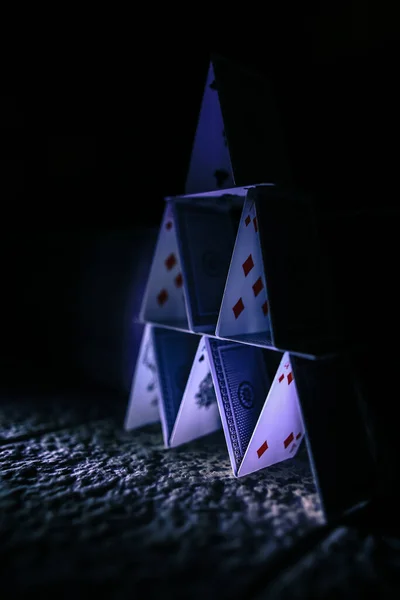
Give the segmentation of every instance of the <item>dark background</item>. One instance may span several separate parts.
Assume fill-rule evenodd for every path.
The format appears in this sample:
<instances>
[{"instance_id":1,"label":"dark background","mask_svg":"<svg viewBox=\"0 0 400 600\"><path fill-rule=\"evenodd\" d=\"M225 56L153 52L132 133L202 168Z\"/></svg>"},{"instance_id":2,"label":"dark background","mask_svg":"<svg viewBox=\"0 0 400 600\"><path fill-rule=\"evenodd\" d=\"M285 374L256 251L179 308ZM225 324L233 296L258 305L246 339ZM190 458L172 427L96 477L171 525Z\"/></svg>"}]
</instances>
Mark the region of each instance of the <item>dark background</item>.
<instances>
[{"instance_id":1,"label":"dark background","mask_svg":"<svg viewBox=\"0 0 400 600\"><path fill-rule=\"evenodd\" d=\"M135 342L129 331L136 291L142 291L140 285L163 208L163 196L182 193L210 51L234 58L265 72L274 87L296 186L307 191L325 189L321 200L348 204L359 198L372 203L397 203L396 180L398 161L398 106L397 77L398 23L393 11L381 3L372 8L357 0L342 9L330 4L314 6L265 5L257 11L241 7L219 15L202 7L183 13L168 7L163 14L150 8L134 14L92 15L86 20L80 15L58 15L43 32L36 30L19 55L13 49L10 53L0 95L0 155L2 196L1 243L2 298L1 349L2 380L11 384L54 381L73 382L89 377L126 390L130 378Z\"/></svg>"},{"instance_id":2,"label":"dark background","mask_svg":"<svg viewBox=\"0 0 400 600\"><path fill-rule=\"evenodd\" d=\"M395 347L398 337L389 323L398 313L397 299L379 302L386 315L376 310L377 295L383 296L374 276L387 260L383 251L372 268L363 313L371 330L371 346L357 364L367 409L358 424L376 456L377 494L384 489L384 501L365 517L358 532L351 526L334 530L330 541L309 552L314 542L307 537L291 554L291 542L319 520L319 504L305 450L299 463L288 461L242 483L219 469L227 457L224 442L216 448L202 441L181 453L163 453L158 425L143 432L123 432L123 419L142 328L132 321L137 313L166 196L183 192L210 50L241 61L265 73L273 86L296 188L312 193L320 203L343 210L356 206L397 207L398 133L398 21L390 5L351 0L343 8L336 4L233 4L217 15L216 6L132 4L123 11L114 5L96 6L88 15L64 6L35 15L26 31L18 14L19 36L10 36L3 54L0 75L0 193L1 207L0 262L0 380L2 471L0 563L12 595L50 590L58 597L101 592L124 598L136 590L179 591L216 587L216 598L233 590L241 595L240 572L252 581L258 552L262 588L266 577L283 579L288 565L304 558L306 585L290 571L288 596L323 587L328 598L344 579L352 599L361 587L381 598L391 582L398 588L398 542L370 534L374 528L392 530L398 514L397 491L399 464L397 421L392 417L398 356L373 337L383 318ZM313 438L313 452L332 498L352 502L360 478L374 484L376 473L363 477L368 460L356 462L362 448L352 428L353 390L345 372L319 361L320 373L302 377L312 393L302 396L302 409L308 406L308 438L312 427L324 434ZM394 290L399 263L392 257L385 271ZM111 393L88 392L87 383L111 388ZM379 235L372 236L373 250L380 247ZM280 557L281 541L290 553Z\"/></svg>"}]
</instances>

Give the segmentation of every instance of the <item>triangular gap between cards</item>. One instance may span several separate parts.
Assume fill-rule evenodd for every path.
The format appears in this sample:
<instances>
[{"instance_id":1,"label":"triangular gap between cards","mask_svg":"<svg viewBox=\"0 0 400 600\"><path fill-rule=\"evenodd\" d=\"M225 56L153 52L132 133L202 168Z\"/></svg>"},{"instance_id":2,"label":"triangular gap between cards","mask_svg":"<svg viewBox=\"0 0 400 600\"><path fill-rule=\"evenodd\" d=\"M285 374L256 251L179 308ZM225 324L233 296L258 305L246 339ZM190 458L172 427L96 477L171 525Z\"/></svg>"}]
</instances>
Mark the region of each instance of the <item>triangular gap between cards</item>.
<instances>
[{"instance_id":1,"label":"triangular gap between cards","mask_svg":"<svg viewBox=\"0 0 400 600\"><path fill-rule=\"evenodd\" d=\"M195 356L187 384L170 439L170 446L175 447L212 433L221 428L221 421L213 382L210 367L204 335L202 336Z\"/></svg>"},{"instance_id":2,"label":"triangular gap between cards","mask_svg":"<svg viewBox=\"0 0 400 600\"><path fill-rule=\"evenodd\" d=\"M223 296L216 329L216 335L222 338L250 341L267 346L271 344L271 326L265 276L257 217L256 206L249 189L243 208Z\"/></svg>"},{"instance_id":3,"label":"triangular gap between cards","mask_svg":"<svg viewBox=\"0 0 400 600\"><path fill-rule=\"evenodd\" d=\"M160 397L157 380L154 351L153 343L151 333L151 325L145 324L131 387L130 397L124 426L125 430L130 430L138 428L144 425L160 421L159 410L158 406Z\"/></svg>"},{"instance_id":4,"label":"triangular gap between cards","mask_svg":"<svg viewBox=\"0 0 400 600\"><path fill-rule=\"evenodd\" d=\"M223 118L212 63L210 63L206 80L196 132L192 149L185 189L186 194L229 188L235 184L233 177L229 151L225 134Z\"/></svg>"},{"instance_id":5,"label":"triangular gap between cards","mask_svg":"<svg viewBox=\"0 0 400 600\"><path fill-rule=\"evenodd\" d=\"M204 334L214 334L236 237L244 200L243 189L237 194L228 194L220 190L218 195L205 193L199 196L188 196L178 197L171 201L178 242L189 326L190 330Z\"/></svg>"},{"instance_id":6,"label":"triangular gap between cards","mask_svg":"<svg viewBox=\"0 0 400 600\"><path fill-rule=\"evenodd\" d=\"M170 203L166 201L162 222L160 228L145 292L139 317L141 322L148 322L185 330L189 329L183 285L183 281L177 239L176 228Z\"/></svg>"},{"instance_id":7,"label":"triangular gap between cards","mask_svg":"<svg viewBox=\"0 0 400 600\"><path fill-rule=\"evenodd\" d=\"M296 385L294 379L289 353L285 352L282 358L251 438L242 461L238 470L238 477L246 475L293 457L297 452L305 433Z\"/></svg>"}]
</instances>

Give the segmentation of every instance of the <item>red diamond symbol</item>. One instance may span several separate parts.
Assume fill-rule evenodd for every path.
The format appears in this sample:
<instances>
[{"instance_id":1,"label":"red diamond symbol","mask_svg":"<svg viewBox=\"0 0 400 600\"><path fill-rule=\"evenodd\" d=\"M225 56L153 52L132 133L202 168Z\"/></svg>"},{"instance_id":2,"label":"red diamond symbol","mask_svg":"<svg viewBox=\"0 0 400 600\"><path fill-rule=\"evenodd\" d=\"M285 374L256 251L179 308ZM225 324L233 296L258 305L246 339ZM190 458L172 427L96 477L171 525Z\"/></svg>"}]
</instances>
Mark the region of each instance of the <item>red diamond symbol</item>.
<instances>
[{"instance_id":1,"label":"red diamond symbol","mask_svg":"<svg viewBox=\"0 0 400 600\"><path fill-rule=\"evenodd\" d=\"M258 458L262 458L261 457L265 452L268 448L268 445L266 440L260 447L257 451Z\"/></svg>"},{"instance_id":2,"label":"red diamond symbol","mask_svg":"<svg viewBox=\"0 0 400 600\"><path fill-rule=\"evenodd\" d=\"M168 221L166 224L166 229L169 230L172 228L172 221Z\"/></svg>"},{"instance_id":3,"label":"red diamond symbol","mask_svg":"<svg viewBox=\"0 0 400 600\"><path fill-rule=\"evenodd\" d=\"M266 316L268 313L268 305L267 301L263 303L262 308L263 314Z\"/></svg>"},{"instance_id":4,"label":"red diamond symbol","mask_svg":"<svg viewBox=\"0 0 400 600\"><path fill-rule=\"evenodd\" d=\"M293 431L284 441L284 447L287 448L291 443L294 439L294 436Z\"/></svg>"},{"instance_id":5,"label":"red diamond symbol","mask_svg":"<svg viewBox=\"0 0 400 600\"><path fill-rule=\"evenodd\" d=\"M302 435L301 431L300 434L299 432L296 436L296 440L298 440Z\"/></svg>"},{"instance_id":6,"label":"red diamond symbol","mask_svg":"<svg viewBox=\"0 0 400 600\"><path fill-rule=\"evenodd\" d=\"M233 310L236 320L245 308L241 297L235 305L234 305Z\"/></svg>"},{"instance_id":7,"label":"red diamond symbol","mask_svg":"<svg viewBox=\"0 0 400 600\"><path fill-rule=\"evenodd\" d=\"M280 384L283 380L284 378L284 377L283 373L279 378L278 380Z\"/></svg>"},{"instance_id":8,"label":"red diamond symbol","mask_svg":"<svg viewBox=\"0 0 400 600\"><path fill-rule=\"evenodd\" d=\"M172 252L165 261L166 268L169 270L170 270L175 266L176 262L177 262L174 254Z\"/></svg>"},{"instance_id":9,"label":"red diamond symbol","mask_svg":"<svg viewBox=\"0 0 400 600\"><path fill-rule=\"evenodd\" d=\"M257 296L263 288L264 287L261 276L259 277L252 287L253 288L254 296L257 297Z\"/></svg>"},{"instance_id":10,"label":"red diamond symbol","mask_svg":"<svg viewBox=\"0 0 400 600\"><path fill-rule=\"evenodd\" d=\"M253 223L255 232L259 231L258 230L258 226L256 217L253 218Z\"/></svg>"},{"instance_id":11,"label":"red diamond symbol","mask_svg":"<svg viewBox=\"0 0 400 600\"><path fill-rule=\"evenodd\" d=\"M254 261L253 263L252 255L250 254L242 266L244 271L245 276L249 275L248 274L254 266Z\"/></svg>"},{"instance_id":12,"label":"red diamond symbol","mask_svg":"<svg viewBox=\"0 0 400 600\"><path fill-rule=\"evenodd\" d=\"M183 282L182 274L180 272L175 278L175 284L178 288L182 286Z\"/></svg>"},{"instance_id":13,"label":"red diamond symbol","mask_svg":"<svg viewBox=\"0 0 400 600\"><path fill-rule=\"evenodd\" d=\"M168 298L168 294L166 290L164 289L158 294L157 299L158 303L162 306L167 300Z\"/></svg>"},{"instance_id":14,"label":"red diamond symbol","mask_svg":"<svg viewBox=\"0 0 400 600\"><path fill-rule=\"evenodd\" d=\"M245 220L246 227L250 224L251 220L250 216L248 215Z\"/></svg>"},{"instance_id":15,"label":"red diamond symbol","mask_svg":"<svg viewBox=\"0 0 400 600\"><path fill-rule=\"evenodd\" d=\"M293 380L293 375L291 371L287 376L288 381L288 385L290 385L290 384Z\"/></svg>"}]
</instances>

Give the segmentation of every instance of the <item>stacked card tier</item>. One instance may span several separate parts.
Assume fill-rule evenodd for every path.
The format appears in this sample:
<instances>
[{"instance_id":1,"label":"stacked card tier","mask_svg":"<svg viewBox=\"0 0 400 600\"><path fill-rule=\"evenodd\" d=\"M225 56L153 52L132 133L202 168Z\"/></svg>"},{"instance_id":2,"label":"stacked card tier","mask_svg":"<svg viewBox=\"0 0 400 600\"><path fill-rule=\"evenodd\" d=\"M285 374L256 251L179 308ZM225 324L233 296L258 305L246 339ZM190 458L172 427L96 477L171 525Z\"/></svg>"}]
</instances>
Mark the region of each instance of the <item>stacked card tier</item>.
<instances>
[{"instance_id":1,"label":"stacked card tier","mask_svg":"<svg viewBox=\"0 0 400 600\"><path fill-rule=\"evenodd\" d=\"M329 280L322 258L317 250L318 243L315 225L310 206L268 184L171 198L167 199L139 319L142 323L149 323L182 331L212 336L315 359L330 353L335 344L334 336L340 335L337 316L333 318L330 311L331 296L327 287ZM298 230L302 231L303 242L289 247L290 240L294 239Z\"/></svg>"},{"instance_id":2,"label":"stacked card tier","mask_svg":"<svg viewBox=\"0 0 400 600\"><path fill-rule=\"evenodd\" d=\"M224 433L234 475L240 477L294 456L304 435L304 429L289 354L266 350L262 348L179 331L146 324L134 378L126 421L126 429L132 429L160 420L165 447L172 447L184 444L222 428Z\"/></svg>"},{"instance_id":3,"label":"stacked card tier","mask_svg":"<svg viewBox=\"0 0 400 600\"><path fill-rule=\"evenodd\" d=\"M254 202L246 198L247 189L235 188L221 192L167 199L165 210L141 312L141 321L189 332L228 338L268 347L272 346L271 328L266 285L258 232L256 208Z\"/></svg>"}]
</instances>

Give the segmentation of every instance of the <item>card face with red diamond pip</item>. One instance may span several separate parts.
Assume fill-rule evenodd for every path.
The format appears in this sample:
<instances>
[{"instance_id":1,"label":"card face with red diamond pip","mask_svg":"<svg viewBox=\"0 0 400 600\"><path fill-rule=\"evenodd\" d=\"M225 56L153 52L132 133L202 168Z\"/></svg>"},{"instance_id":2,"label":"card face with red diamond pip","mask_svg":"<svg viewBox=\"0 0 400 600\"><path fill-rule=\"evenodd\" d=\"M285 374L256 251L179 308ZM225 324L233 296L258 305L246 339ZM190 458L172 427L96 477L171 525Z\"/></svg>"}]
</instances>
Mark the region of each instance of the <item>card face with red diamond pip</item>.
<instances>
[{"instance_id":1,"label":"card face with red diamond pip","mask_svg":"<svg viewBox=\"0 0 400 600\"><path fill-rule=\"evenodd\" d=\"M211 371L214 382L222 423L234 475L240 477L254 472L292 457L296 454L304 435L304 426L296 387L291 366L289 353L281 353L265 350L261 348L218 339L206 338Z\"/></svg>"},{"instance_id":2,"label":"card face with red diamond pip","mask_svg":"<svg viewBox=\"0 0 400 600\"><path fill-rule=\"evenodd\" d=\"M266 347L273 347L269 303L261 247L256 204L247 195L243 208L235 242L216 328L216 335L221 338L225 338Z\"/></svg>"},{"instance_id":3,"label":"card face with red diamond pip","mask_svg":"<svg viewBox=\"0 0 400 600\"><path fill-rule=\"evenodd\" d=\"M140 322L159 324L183 331L189 331L186 305L184 296L182 267L179 255L176 225L173 218L171 204L167 202L158 236L149 276L141 308Z\"/></svg>"}]
</instances>

